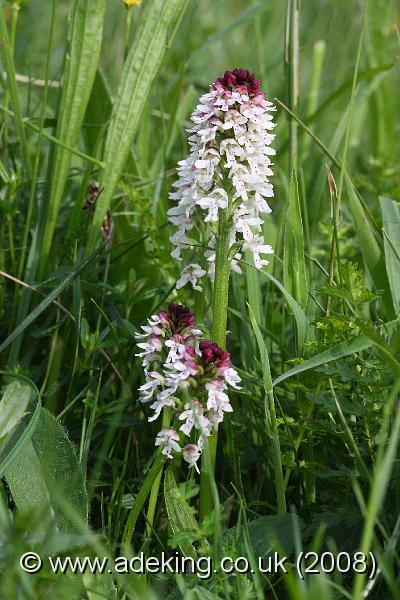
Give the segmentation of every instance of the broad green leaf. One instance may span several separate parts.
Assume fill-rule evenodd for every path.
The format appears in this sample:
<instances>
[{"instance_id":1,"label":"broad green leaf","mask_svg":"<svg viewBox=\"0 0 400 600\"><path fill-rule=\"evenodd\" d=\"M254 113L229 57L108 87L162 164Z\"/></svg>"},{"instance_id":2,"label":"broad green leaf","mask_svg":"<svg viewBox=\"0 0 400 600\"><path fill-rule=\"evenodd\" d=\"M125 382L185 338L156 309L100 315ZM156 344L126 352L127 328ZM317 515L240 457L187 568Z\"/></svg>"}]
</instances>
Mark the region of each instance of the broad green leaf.
<instances>
[{"instance_id":1,"label":"broad green leaf","mask_svg":"<svg viewBox=\"0 0 400 600\"><path fill-rule=\"evenodd\" d=\"M198 529L198 525L190 509L181 493L176 483L172 468L170 465L165 473L164 486L164 497L170 525L174 535L187 532L190 537L190 532L196 532ZM192 544L189 540L182 540L179 546L184 556L189 556L195 559L197 558L196 551Z\"/></svg>"},{"instance_id":2,"label":"broad green leaf","mask_svg":"<svg viewBox=\"0 0 400 600\"><path fill-rule=\"evenodd\" d=\"M111 114L112 104L105 77L101 69L98 68L87 107L84 122L84 135L87 146L88 152L94 155L98 150L98 140L103 137Z\"/></svg>"},{"instance_id":3,"label":"broad green leaf","mask_svg":"<svg viewBox=\"0 0 400 600\"><path fill-rule=\"evenodd\" d=\"M373 340L366 336L360 336L344 342L306 360L281 375L273 381L273 387L289 378L302 372L315 368L324 364L364 350L375 345ZM389 332L399 325L399 321L392 321L381 326L381 332Z\"/></svg>"},{"instance_id":4,"label":"broad green leaf","mask_svg":"<svg viewBox=\"0 0 400 600\"><path fill-rule=\"evenodd\" d=\"M22 383L23 387L30 387L31 391L28 404L24 410L24 415L20 417L17 424L4 439L0 441L0 480L3 476L8 467L18 455L20 451L31 438L38 424L41 408L41 401L39 392L33 382L24 376L6 371L0 371L0 374L9 378L13 378Z\"/></svg>"},{"instance_id":5,"label":"broad green leaf","mask_svg":"<svg viewBox=\"0 0 400 600\"><path fill-rule=\"evenodd\" d=\"M86 521L88 508L87 495L83 475L73 447L60 423L46 410L46 409L40 408L39 421L31 438L19 452L17 456L8 467L4 475L17 508L21 513L32 514L36 515L36 519L32 521L32 531L45 531L50 527L56 527L59 532L80 532L80 528L76 525L77 520Z\"/></svg>"},{"instance_id":6,"label":"broad green leaf","mask_svg":"<svg viewBox=\"0 0 400 600\"><path fill-rule=\"evenodd\" d=\"M380 202L382 215L384 234L384 246L386 267L394 306L397 316L400 310L400 219L400 212L399 203L384 197L380 197Z\"/></svg>"},{"instance_id":7,"label":"broad green leaf","mask_svg":"<svg viewBox=\"0 0 400 600\"><path fill-rule=\"evenodd\" d=\"M366 212L356 192L349 176L346 173L345 177L349 202L353 217L359 246L364 260L377 289L383 291L383 296L382 301L389 316L394 316L393 305L390 293L390 288L385 264L383 248L378 242L373 230L371 223L367 216Z\"/></svg>"},{"instance_id":8,"label":"broad green leaf","mask_svg":"<svg viewBox=\"0 0 400 600\"><path fill-rule=\"evenodd\" d=\"M70 41L65 60L64 70L65 74L58 113L58 122L56 137L63 143L72 147L77 143L98 65L102 39L105 5L105 0L76 0L69 33ZM51 165L51 179L45 202L42 209L40 222L45 231L41 251L40 263L42 270L45 266L50 250L62 198L71 162L71 154L57 145L53 150Z\"/></svg>"},{"instance_id":9,"label":"broad green leaf","mask_svg":"<svg viewBox=\"0 0 400 600\"><path fill-rule=\"evenodd\" d=\"M295 172L293 172L290 183L290 202L286 213L284 237L284 257L283 261L284 283L285 287L303 310L307 307L308 291L306 276L304 249L304 243L303 228L299 195L297 177Z\"/></svg>"},{"instance_id":10,"label":"broad green leaf","mask_svg":"<svg viewBox=\"0 0 400 600\"><path fill-rule=\"evenodd\" d=\"M24 416L30 400L31 399L32 391L30 386L21 384L17 380L7 386L0 402L0 439L4 437L14 429L14 428Z\"/></svg>"},{"instance_id":11,"label":"broad green leaf","mask_svg":"<svg viewBox=\"0 0 400 600\"><path fill-rule=\"evenodd\" d=\"M104 189L97 202L94 216L89 230L88 251L92 250L97 242L104 216L110 206L113 195L120 178L136 133L144 107L154 80L160 67L168 45L168 35L171 27L185 4L185 0L146 0L139 21L138 29L127 57L113 108L105 145L104 156L105 167L102 178Z\"/></svg>"}]
</instances>

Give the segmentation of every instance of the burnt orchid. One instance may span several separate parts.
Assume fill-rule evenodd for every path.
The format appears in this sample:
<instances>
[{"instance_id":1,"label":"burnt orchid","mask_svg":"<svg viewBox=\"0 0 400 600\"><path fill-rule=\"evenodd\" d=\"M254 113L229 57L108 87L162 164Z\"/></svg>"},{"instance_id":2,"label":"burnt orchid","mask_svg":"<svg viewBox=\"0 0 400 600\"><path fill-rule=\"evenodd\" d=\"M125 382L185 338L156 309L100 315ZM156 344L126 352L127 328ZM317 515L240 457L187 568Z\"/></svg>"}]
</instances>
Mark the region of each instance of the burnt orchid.
<instances>
[{"instance_id":1,"label":"burnt orchid","mask_svg":"<svg viewBox=\"0 0 400 600\"><path fill-rule=\"evenodd\" d=\"M170 221L177 229L170 239L175 247L171 254L175 259L182 260L181 253L191 254L198 245L205 247L206 265L186 260L177 287L190 283L195 290L200 288L198 281L207 273L214 280L218 234L218 224L223 217L224 227L228 232L227 246L229 253L230 268L242 272L237 262L243 249L252 252L255 266L260 269L269 262L261 256L273 253L272 247L264 242L262 231L263 220L260 215L272 212L267 200L275 194L269 179L272 174L270 157L276 153L271 147L274 136L271 132L275 125L271 113L275 108L260 89L261 82L249 71L242 69L227 72L210 85L210 91L201 97L198 105L191 117L194 126L189 131L190 156L178 163L178 180L174 183L175 191L170 194L170 199L178 203L168 211Z\"/></svg>"},{"instance_id":2,"label":"burnt orchid","mask_svg":"<svg viewBox=\"0 0 400 600\"><path fill-rule=\"evenodd\" d=\"M185 461L199 472L197 462L202 453L206 437L210 437L224 418L225 412L233 412L227 392L229 387L239 389L240 377L231 365L229 353L221 349L217 344L202 338L202 333L196 324L194 314L185 306L170 304L167 311L162 311L148 319L148 324L142 327L143 333L136 336L142 340L137 344L141 351L136 355L141 357L146 381L139 389L141 402L151 402L150 407L153 413L148 420L153 421L159 418L164 409L168 409L170 414L169 425L161 430L157 436L155 443L168 458L173 458L173 453L181 452ZM184 445L185 438L189 438L188 443Z\"/></svg>"}]
</instances>

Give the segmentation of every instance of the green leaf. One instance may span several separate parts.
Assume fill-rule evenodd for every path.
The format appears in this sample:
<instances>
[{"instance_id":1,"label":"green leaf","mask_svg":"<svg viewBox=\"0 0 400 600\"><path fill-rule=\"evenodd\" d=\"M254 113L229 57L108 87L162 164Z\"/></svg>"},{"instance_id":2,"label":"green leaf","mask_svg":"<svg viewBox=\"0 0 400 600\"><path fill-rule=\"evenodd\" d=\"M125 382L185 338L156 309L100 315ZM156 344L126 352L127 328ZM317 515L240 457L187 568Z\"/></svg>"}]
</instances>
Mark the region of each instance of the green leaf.
<instances>
[{"instance_id":1,"label":"green leaf","mask_svg":"<svg viewBox=\"0 0 400 600\"><path fill-rule=\"evenodd\" d=\"M105 5L105 0L76 0L69 33L70 39L69 49L66 55L64 70L65 74L58 114L58 124L55 136L64 144L73 147L77 143L98 65L102 39ZM50 185L40 215L42 227L45 232L41 249L40 264L43 270L47 261L56 225L58 213L71 163L71 153L57 145L53 151Z\"/></svg>"},{"instance_id":2,"label":"green leaf","mask_svg":"<svg viewBox=\"0 0 400 600\"><path fill-rule=\"evenodd\" d=\"M364 281L365 277L363 272L357 268L357 265L351 262L340 265L340 273L343 284L342 286L328 286L318 288L318 291L333 297L341 298L357 306L359 306L366 302L370 302L381 297L381 293L374 293L365 288Z\"/></svg>"},{"instance_id":3,"label":"green leaf","mask_svg":"<svg viewBox=\"0 0 400 600\"><path fill-rule=\"evenodd\" d=\"M122 540L122 547L124 552L129 550L129 546L134 532L137 520L143 508L145 502L155 481L164 467L164 458L162 454L158 453L141 487L139 492L136 497L132 508L126 522Z\"/></svg>"},{"instance_id":4,"label":"green leaf","mask_svg":"<svg viewBox=\"0 0 400 600\"><path fill-rule=\"evenodd\" d=\"M384 197L380 197L380 203L382 215L384 232L384 241L385 261L394 307L397 315L400 310L400 279L399 275L400 271L400 214L399 203Z\"/></svg>"},{"instance_id":5,"label":"green leaf","mask_svg":"<svg viewBox=\"0 0 400 600\"><path fill-rule=\"evenodd\" d=\"M6 438L0 442L0 479L3 477L6 470L24 446L31 438L35 430L39 420L41 405L40 395L34 383L25 376L6 371L0 371L3 376L16 379L24 385L30 387L31 392L28 404L24 410L25 414L21 417L15 427Z\"/></svg>"},{"instance_id":6,"label":"green leaf","mask_svg":"<svg viewBox=\"0 0 400 600\"><path fill-rule=\"evenodd\" d=\"M288 291L285 286L281 284L278 280L266 271L264 269L262 273L273 282L276 287L281 291L288 305L292 311L296 322L297 338L299 348L302 348L307 338L309 331L309 323L305 312L304 311L293 297Z\"/></svg>"},{"instance_id":7,"label":"green leaf","mask_svg":"<svg viewBox=\"0 0 400 600\"><path fill-rule=\"evenodd\" d=\"M38 423L32 437L20 450L17 456L8 467L4 475L18 510L23 513L37 516L32 522L32 531L45 531L54 526L61 532L80 532L81 528L76 523L87 520L88 503L83 475L73 447L60 423L45 409L41 407Z\"/></svg>"},{"instance_id":8,"label":"green leaf","mask_svg":"<svg viewBox=\"0 0 400 600\"><path fill-rule=\"evenodd\" d=\"M11 383L5 389L2 400L0 402L0 439L4 437L11 432L23 417L30 401L32 392L30 386L26 385L21 385L18 381Z\"/></svg>"},{"instance_id":9,"label":"green leaf","mask_svg":"<svg viewBox=\"0 0 400 600\"><path fill-rule=\"evenodd\" d=\"M308 297L308 290L306 276L304 248L304 243L303 228L299 195L297 177L295 172L293 172L290 183L290 202L286 213L284 237L284 257L283 261L284 283L286 288L302 309L306 308Z\"/></svg>"},{"instance_id":10,"label":"green leaf","mask_svg":"<svg viewBox=\"0 0 400 600\"><path fill-rule=\"evenodd\" d=\"M354 339L344 342L306 360L281 375L273 381L273 387L289 378L302 372L315 368L324 364L364 350L375 345L373 340L366 336L359 336ZM392 321L385 324L380 328L383 333L389 332L399 325L399 321Z\"/></svg>"},{"instance_id":11,"label":"green leaf","mask_svg":"<svg viewBox=\"0 0 400 600\"><path fill-rule=\"evenodd\" d=\"M390 290L383 252L383 247L381 248L374 233L371 223L351 181L350 177L346 173L345 177L349 202L353 217L358 241L363 258L377 289L383 291L383 303L387 312L390 317L394 315L393 305L390 294Z\"/></svg>"},{"instance_id":12,"label":"green leaf","mask_svg":"<svg viewBox=\"0 0 400 600\"><path fill-rule=\"evenodd\" d=\"M108 89L107 82L102 70L98 68L87 107L84 122L84 136L88 152L94 154L98 151L99 139L103 140L108 122L110 117L112 106L111 95Z\"/></svg>"},{"instance_id":13,"label":"green leaf","mask_svg":"<svg viewBox=\"0 0 400 600\"><path fill-rule=\"evenodd\" d=\"M138 29L125 63L112 113L104 150L104 160L106 164L102 179L104 190L96 204L96 208L89 232L88 249L92 250L96 244L104 217L110 206L113 195L122 173L138 128L141 116L153 82L162 63L168 44L168 32L185 4L185 0L146 0L140 17Z\"/></svg>"},{"instance_id":14,"label":"green leaf","mask_svg":"<svg viewBox=\"0 0 400 600\"><path fill-rule=\"evenodd\" d=\"M252 325L259 349L263 376L263 380L265 395L265 410L267 430L271 437L275 475L275 483L278 506L279 513L286 513L286 507L285 492L283 480L281 450L276 415L275 403L268 351L263 339L260 329L256 321L254 314L249 304L249 312Z\"/></svg>"},{"instance_id":15,"label":"green leaf","mask_svg":"<svg viewBox=\"0 0 400 600\"><path fill-rule=\"evenodd\" d=\"M183 495L180 491L176 483L172 468L170 465L166 470L164 482L164 497L170 525L174 536L180 536L180 541L179 546L184 556L189 556L195 559L197 558L196 551L189 539L191 532L197 532L198 525L194 516ZM179 534L187 534L186 539Z\"/></svg>"}]
</instances>

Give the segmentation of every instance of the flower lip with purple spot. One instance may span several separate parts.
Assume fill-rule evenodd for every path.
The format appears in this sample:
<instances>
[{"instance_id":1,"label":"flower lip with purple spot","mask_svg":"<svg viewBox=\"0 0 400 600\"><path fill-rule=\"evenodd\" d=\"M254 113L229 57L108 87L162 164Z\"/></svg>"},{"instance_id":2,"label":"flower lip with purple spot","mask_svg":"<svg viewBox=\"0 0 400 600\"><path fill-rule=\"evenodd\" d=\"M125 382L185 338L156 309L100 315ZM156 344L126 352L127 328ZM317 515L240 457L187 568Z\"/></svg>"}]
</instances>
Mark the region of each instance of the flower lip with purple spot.
<instances>
[{"instance_id":1,"label":"flower lip with purple spot","mask_svg":"<svg viewBox=\"0 0 400 600\"><path fill-rule=\"evenodd\" d=\"M212 85L216 89L221 86L225 90L230 92L236 89L239 91L244 91L251 98L259 95L263 95L263 93L260 89L261 81L256 79L254 74L245 69L235 69L231 71L225 71L224 76L217 79Z\"/></svg>"}]
</instances>

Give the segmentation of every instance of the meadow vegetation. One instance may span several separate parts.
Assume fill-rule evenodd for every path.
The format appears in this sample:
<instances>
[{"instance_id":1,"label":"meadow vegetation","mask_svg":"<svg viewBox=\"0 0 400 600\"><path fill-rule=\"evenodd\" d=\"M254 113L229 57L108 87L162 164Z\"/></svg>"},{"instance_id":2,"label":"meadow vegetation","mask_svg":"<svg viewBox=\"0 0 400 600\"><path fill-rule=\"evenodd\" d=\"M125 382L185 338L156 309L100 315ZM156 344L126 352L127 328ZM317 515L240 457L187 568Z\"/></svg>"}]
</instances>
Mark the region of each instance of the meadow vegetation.
<instances>
[{"instance_id":1,"label":"meadow vegetation","mask_svg":"<svg viewBox=\"0 0 400 600\"><path fill-rule=\"evenodd\" d=\"M1 0L0 13L0 599L168 599L379 600L400 599L400 475L398 449L400 430L400 238L399 3L393 0L143 0L126 7L122 0ZM275 104L272 213L264 216L263 238L274 250L268 265L256 270L248 250L238 260L242 273L231 272L226 333L215 326L215 290L205 277L202 291L177 285L183 267L171 255L170 193L177 178L176 164L187 156L190 115L213 81L235 67L254 72L268 100ZM219 427L218 444L207 446L201 465L206 481L178 457L166 461L154 444L161 422L148 422L149 406L138 399L144 380L136 336L149 317L173 304L186 306L197 315L204 336L225 346L242 383L228 393L234 410ZM248 557L250 573L213 573L205 580L194 574L52 573L47 556L129 557L175 555L190 557ZM294 563L302 551L369 555L369 571L362 574L345 569L299 577ZM260 556L266 561L276 553L287 558L288 573L262 573L257 567ZM44 558L42 571L30 575L20 568L19 557L30 550ZM371 551L376 560L376 575L370 580Z\"/></svg>"}]
</instances>

